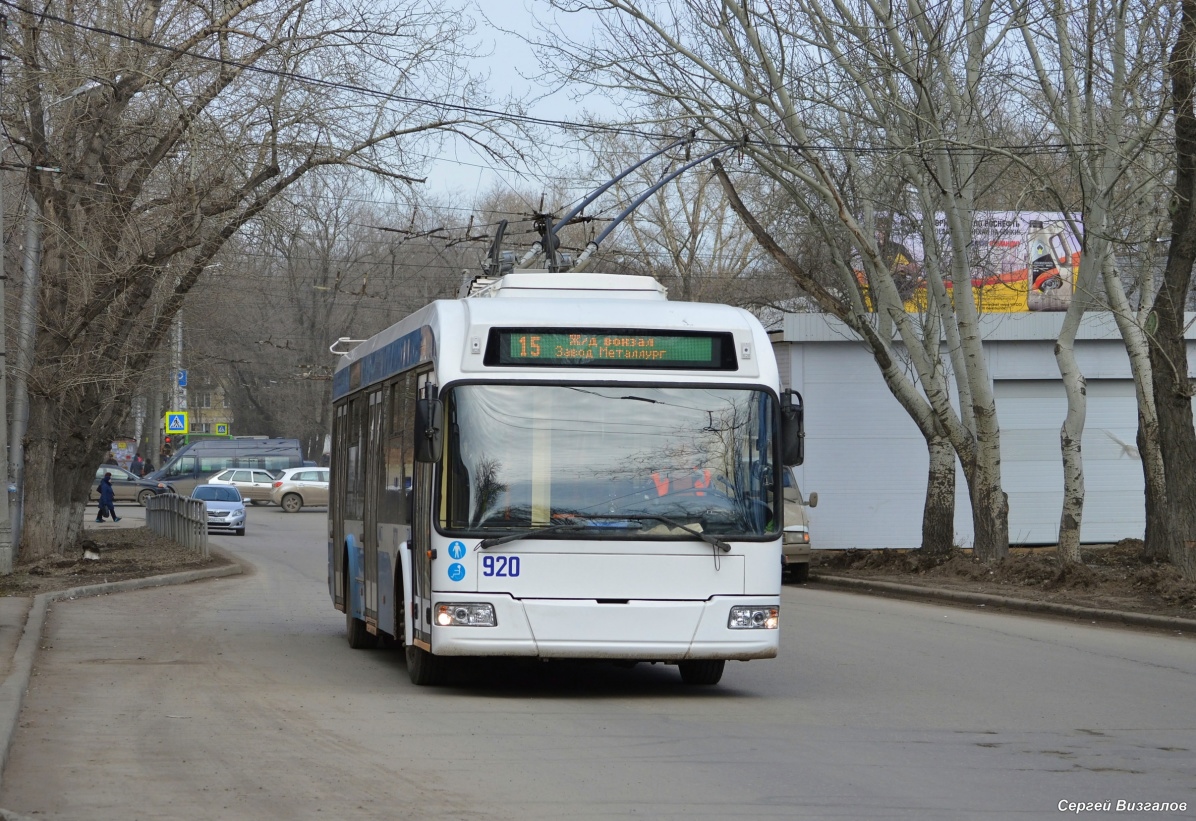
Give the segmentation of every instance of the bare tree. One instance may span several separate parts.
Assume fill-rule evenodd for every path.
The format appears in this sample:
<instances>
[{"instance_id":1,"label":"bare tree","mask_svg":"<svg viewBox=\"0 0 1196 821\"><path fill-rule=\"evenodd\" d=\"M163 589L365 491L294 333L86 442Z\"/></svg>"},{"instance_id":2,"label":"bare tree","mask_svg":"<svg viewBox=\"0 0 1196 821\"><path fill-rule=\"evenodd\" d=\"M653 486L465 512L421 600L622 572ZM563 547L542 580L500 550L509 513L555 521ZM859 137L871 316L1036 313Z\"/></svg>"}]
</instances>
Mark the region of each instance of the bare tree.
<instances>
[{"instance_id":1,"label":"bare tree","mask_svg":"<svg viewBox=\"0 0 1196 821\"><path fill-rule=\"evenodd\" d=\"M450 131L481 141L488 123L471 123L453 102L477 103L477 90L462 70L467 22L457 9L402 1L384 6L262 0L199 4L160 0L137 0L123 5L62 5L21 0L3 40L11 80L0 106L31 194L44 218L39 328L29 382L31 408L26 455L30 465L22 556L36 557L64 550L76 541L91 471L128 410L134 380L156 352L184 298L231 238L299 180L316 169L350 165L402 187L416 170L404 152L416 141Z\"/></svg>"},{"instance_id":2,"label":"bare tree","mask_svg":"<svg viewBox=\"0 0 1196 821\"><path fill-rule=\"evenodd\" d=\"M999 429L991 383L983 355L968 260L972 216L983 194L983 147L991 141L987 114L1000 100L988 74L1007 31L993 17L991 1L923 8L921 4L736 2L732 0L679 0L664 10L628 0L575 3L553 0L561 9L593 8L604 35L599 44L563 44L549 53L553 63L567 65L570 79L625 89L678 112L714 143L736 144L757 171L772 178L788 194L794 215L810 222L834 251L839 285L831 296L848 307L849 325L868 341L889 387L926 433L946 438L961 461L969 491L977 556L996 561L1008 552L1008 501L1001 487ZM910 315L883 246L884 220L910 197L909 211L919 213L928 254L925 271L932 300L925 318ZM912 372L903 369L894 343L899 340ZM935 214L944 215L946 231L934 228ZM951 367L940 357L940 342L945 342ZM952 378L959 404L953 405L950 386Z\"/></svg>"},{"instance_id":3,"label":"bare tree","mask_svg":"<svg viewBox=\"0 0 1196 821\"><path fill-rule=\"evenodd\" d=\"M1060 143L1078 182L1077 196L1045 179L1040 185L1063 212L1080 214L1082 243L1075 295L1068 307L1055 351L1069 407L1060 432L1064 471L1064 498L1059 531L1059 556L1066 562L1079 562L1084 489L1081 441L1086 414L1086 384L1075 355L1074 344L1083 314L1106 295L1128 349L1137 393L1142 432L1139 441L1149 499L1165 496L1163 466L1146 339L1113 263L1114 243L1120 238L1118 214L1133 212L1146 187L1158 184L1154 142L1164 125L1168 101L1164 81L1167 44L1174 39L1169 3L1090 3L1079 9L1059 3L1033 4L1015 0L1013 10L1028 58L1025 70L1016 72L1009 90L1028 89L1023 105L1040 122L1053 126L1046 134Z\"/></svg>"},{"instance_id":4,"label":"bare tree","mask_svg":"<svg viewBox=\"0 0 1196 821\"><path fill-rule=\"evenodd\" d=\"M236 411L238 433L299 437L307 454L318 458L331 427L330 379L337 357L329 350L339 338L365 339L434 299L455 295L465 261L454 243L459 234L433 206L399 202L369 202L360 196L371 187L359 172L331 170L298 182L221 254L220 267L209 270L189 296L186 311L191 365L200 350L207 368L224 387Z\"/></svg>"},{"instance_id":5,"label":"bare tree","mask_svg":"<svg viewBox=\"0 0 1196 821\"><path fill-rule=\"evenodd\" d=\"M795 255L789 253L740 198L739 193L719 161L715 160L715 167L731 206L761 246L808 296L817 308L837 318L858 334L870 350L888 386L918 427L928 446L928 475L922 522L922 548L928 555L941 556L948 554L954 546L955 477L956 454L929 407L908 389L908 364L902 362L901 352L884 339L855 307L864 298L857 289L850 290L844 298L833 285L827 286L808 265L803 265Z\"/></svg>"}]
</instances>

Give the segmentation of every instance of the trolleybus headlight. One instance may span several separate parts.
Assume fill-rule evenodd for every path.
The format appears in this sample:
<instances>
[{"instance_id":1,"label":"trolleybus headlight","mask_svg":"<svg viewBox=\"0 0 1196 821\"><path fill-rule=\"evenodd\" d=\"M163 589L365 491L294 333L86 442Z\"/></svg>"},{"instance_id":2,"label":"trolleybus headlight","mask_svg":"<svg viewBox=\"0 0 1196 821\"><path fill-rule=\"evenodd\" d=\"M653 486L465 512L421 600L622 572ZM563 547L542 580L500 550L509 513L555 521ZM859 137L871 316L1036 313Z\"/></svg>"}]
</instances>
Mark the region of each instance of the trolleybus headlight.
<instances>
[{"instance_id":1,"label":"trolleybus headlight","mask_svg":"<svg viewBox=\"0 0 1196 821\"><path fill-rule=\"evenodd\" d=\"M496 618L493 605L486 603L437 603L435 621L438 626L496 626Z\"/></svg>"},{"instance_id":2,"label":"trolleybus headlight","mask_svg":"<svg viewBox=\"0 0 1196 821\"><path fill-rule=\"evenodd\" d=\"M728 624L729 629L777 629L779 625L779 608L774 606L736 606L731 608Z\"/></svg>"}]
</instances>

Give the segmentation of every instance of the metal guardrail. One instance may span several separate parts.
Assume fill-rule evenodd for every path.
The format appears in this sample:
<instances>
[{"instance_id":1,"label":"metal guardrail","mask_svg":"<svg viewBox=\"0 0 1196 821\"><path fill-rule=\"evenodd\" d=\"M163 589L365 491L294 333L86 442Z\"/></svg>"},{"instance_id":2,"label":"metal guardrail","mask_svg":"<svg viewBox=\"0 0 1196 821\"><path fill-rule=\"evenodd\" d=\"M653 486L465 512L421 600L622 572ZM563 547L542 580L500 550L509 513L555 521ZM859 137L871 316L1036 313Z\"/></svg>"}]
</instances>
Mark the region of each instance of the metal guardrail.
<instances>
[{"instance_id":1,"label":"metal guardrail","mask_svg":"<svg viewBox=\"0 0 1196 821\"><path fill-rule=\"evenodd\" d=\"M209 558L207 514L205 503L201 500L170 494L161 494L146 500L146 525L155 533L176 542L185 547L194 549L205 558Z\"/></svg>"}]
</instances>

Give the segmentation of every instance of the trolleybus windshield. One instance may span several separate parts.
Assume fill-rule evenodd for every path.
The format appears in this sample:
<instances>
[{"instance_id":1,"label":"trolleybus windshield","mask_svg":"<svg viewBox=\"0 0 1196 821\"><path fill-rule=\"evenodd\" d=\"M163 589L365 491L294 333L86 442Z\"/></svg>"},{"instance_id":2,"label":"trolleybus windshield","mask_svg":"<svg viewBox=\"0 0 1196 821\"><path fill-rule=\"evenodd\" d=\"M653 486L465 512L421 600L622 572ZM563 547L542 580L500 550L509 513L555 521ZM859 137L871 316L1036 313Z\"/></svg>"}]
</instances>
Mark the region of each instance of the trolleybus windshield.
<instances>
[{"instance_id":1,"label":"trolleybus windshield","mask_svg":"<svg viewBox=\"0 0 1196 821\"><path fill-rule=\"evenodd\" d=\"M693 538L694 531L730 538L774 538L777 531L775 448L776 400L764 390L724 386L460 384L445 393L449 429L442 529L488 536L550 528L562 538Z\"/></svg>"}]
</instances>

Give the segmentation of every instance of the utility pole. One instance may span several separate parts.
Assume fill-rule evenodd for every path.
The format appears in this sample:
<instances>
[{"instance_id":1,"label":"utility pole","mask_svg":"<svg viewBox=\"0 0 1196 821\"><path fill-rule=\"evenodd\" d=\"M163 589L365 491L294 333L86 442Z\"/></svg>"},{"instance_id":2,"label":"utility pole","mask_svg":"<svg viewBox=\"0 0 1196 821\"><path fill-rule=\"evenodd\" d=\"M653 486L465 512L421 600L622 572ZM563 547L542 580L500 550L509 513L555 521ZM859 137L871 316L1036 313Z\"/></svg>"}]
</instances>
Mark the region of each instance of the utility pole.
<instances>
[{"instance_id":1,"label":"utility pole","mask_svg":"<svg viewBox=\"0 0 1196 821\"><path fill-rule=\"evenodd\" d=\"M181 411L186 409L186 391L183 383L182 368L183 332L181 310L173 318L172 334L174 338L172 348L172 377L174 381L171 394L172 398L172 410Z\"/></svg>"},{"instance_id":2,"label":"utility pole","mask_svg":"<svg viewBox=\"0 0 1196 821\"><path fill-rule=\"evenodd\" d=\"M7 380L5 328L5 292L6 276L4 270L4 249L0 245L0 412L4 417L0 429L0 478L5 485L4 503L0 505L0 574L7 575L12 573L15 558L13 554L11 513L12 495L8 491L10 481L9 476L7 398L6 384ZM0 175L0 237L3 237L3 179ZM0 17L0 27L4 26L4 20Z\"/></svg>"},{"instance_id":3,"label":"utility pole","mask_svg":"<svg viewBox=\"0 0 1196 821\"><path fill-rule=\"evenodd\" d=\"M12 416L10 428L10 459L16 492L12 507L11 527L13 544L19 549L23 527L23 505L25 481L23 438L28 428L29 404L27 375L31 369L35 334L35 325L41 248L39 208L33 196L28 195L26 205L26 229L23 268L23 280L13 380Z\"/></svg>"},{"instance_id":4,"label":"utility pole","mask_svg":"<svg viewBox=\"0 0 1196 821\"><path fill-rule=\"evenodd\" d=\"M10 575L13 571L14 561L10 509L12 499L8 491L9 479L7 397L6 384L6 361L5 283L4 260L5 252L2 241L4 235L3 224L4 201L3 196L3 174L0 170L0 412L3 416L3 424L0 424L0 478L4 483L4 503L0 505L0 575ZM7 17L0 14L0 32L6 31ZM7 56L0 54L0 74Z\"/></svg>"}]
</instances>

